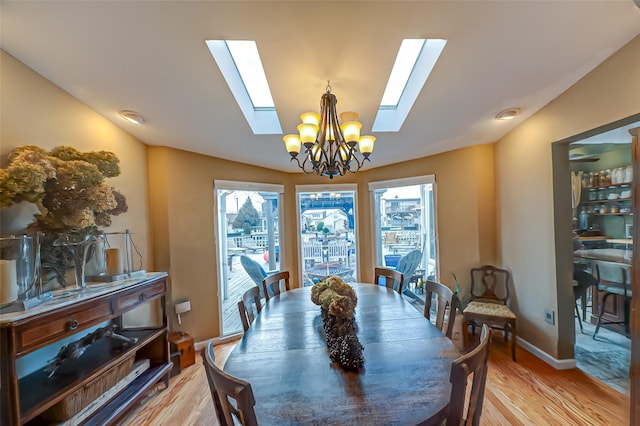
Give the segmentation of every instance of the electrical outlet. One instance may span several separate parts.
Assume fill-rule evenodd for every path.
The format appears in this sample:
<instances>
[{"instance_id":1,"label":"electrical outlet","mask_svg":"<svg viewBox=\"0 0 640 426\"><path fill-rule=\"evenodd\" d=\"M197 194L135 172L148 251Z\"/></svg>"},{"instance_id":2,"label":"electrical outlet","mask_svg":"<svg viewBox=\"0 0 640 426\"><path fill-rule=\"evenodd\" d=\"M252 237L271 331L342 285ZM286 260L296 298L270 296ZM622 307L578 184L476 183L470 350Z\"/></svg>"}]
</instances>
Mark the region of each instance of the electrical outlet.
<instances>
[{"instance_id":1,"label":"electrical outlet","mask_svg":"<svg viewBox=\"0 0 640 426\"><path fill-rule=\"evenodd\" d=\"M551 309L545 309L545 322L550 323L548 324L554 325L555 321L555 314L553 310Z\"/></svg>"}]
</instances>

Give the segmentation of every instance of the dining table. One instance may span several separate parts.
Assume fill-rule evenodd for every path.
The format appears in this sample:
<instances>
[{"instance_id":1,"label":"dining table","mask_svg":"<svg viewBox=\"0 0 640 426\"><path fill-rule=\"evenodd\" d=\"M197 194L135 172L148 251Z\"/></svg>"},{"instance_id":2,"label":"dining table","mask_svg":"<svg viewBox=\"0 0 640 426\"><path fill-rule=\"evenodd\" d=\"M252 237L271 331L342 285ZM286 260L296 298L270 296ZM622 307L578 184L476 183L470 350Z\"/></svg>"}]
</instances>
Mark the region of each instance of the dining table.
<instances>
[{"instance_id":1,"label":"dining table","mask_svg":"<svg viewBox=\"0 0 640 426\"><path fill-rule=\"evenodd\" d=\"M346 371L330 359L326 345L321 308L311 301L311 287L295 288L270 299L231 353L224 367L226 372L250 383L254 394L256 417L260 425L413 425L434 419L442 419L446 412L451 392L450 375L452 361L460 355L454 344L403 296L385 287L367 283L350 283L358 297L355 318L358 339L364 348L364 366L356 371Z\"/></svg>"}]
</instances>

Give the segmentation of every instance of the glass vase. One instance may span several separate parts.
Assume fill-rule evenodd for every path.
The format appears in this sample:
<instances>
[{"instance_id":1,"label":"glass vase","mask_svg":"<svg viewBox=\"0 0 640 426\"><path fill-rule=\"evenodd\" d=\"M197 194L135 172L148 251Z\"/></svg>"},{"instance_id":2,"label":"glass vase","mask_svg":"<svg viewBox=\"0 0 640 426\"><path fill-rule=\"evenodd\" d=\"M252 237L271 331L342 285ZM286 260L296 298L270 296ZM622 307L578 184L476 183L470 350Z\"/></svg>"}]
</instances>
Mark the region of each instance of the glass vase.
<instances>
[{"instance_id":1,"label":"glass vase","mask_svg":"<svg viewBox=\"0 0 640 426\"><path fill-rule=\"evenodd\" d=\"M66 234L62 234L54 243L54 246L61 246L66 248L71 256L74 265L75 287L76 290L81 290L86 288L85 270L86 270L87 259L90 255L90 253L95 247L96 243L102 241L101 237L89 234L82 236Z\"/></svg>"}]
</instances>

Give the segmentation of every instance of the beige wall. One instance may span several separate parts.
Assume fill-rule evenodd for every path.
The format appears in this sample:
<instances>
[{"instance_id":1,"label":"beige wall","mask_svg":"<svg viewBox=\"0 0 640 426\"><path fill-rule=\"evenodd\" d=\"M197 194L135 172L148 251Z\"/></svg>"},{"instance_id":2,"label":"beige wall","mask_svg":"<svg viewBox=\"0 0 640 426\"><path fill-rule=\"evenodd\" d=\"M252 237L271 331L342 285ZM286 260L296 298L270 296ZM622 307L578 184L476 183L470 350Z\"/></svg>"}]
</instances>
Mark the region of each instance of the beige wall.
<instances>
[{"instance_id":1,"label":"beige wall","mask_svg":"<svg viewBox=\"0 0 640 426\"><path fill-rule=\"evenodd\" d=\"M146 146L119 127L115 125L5 52L0 50L0 111L0 155L2 166L6 167L6 154L18 146L35 145L48 150L61 145L67 145L82 151L104 150L114 152L120 160L121 175L107 180L109 184L119 190L127 198L128 212L114 217L112 226L104 230L114 232L128 229L134 233L134 240L142 253L146 269L153 265L149 249L151 245L148 200L148 179ZM12 228L14 208L0 210L0 233L15 232ZM25 223L30 222L30 215Z\"/></svg>"},{"instance_id":2,"label":"beige wall","mask_svg":"<svg viewBox=\"0 0 640 426\"><path fill-rule=\"evenodd\" d=\"M182 326L178 327L175 315L169 314L172 328L189 331L197 341L219 336L218 271L216 242L214 234L214 179L284 184L288 174L253 166L164 147L149 147L150 202L153 223L155 268L168 272L170 277L170 290L169 313L173 312L173 302L190 298L192 311L182 317Z\"/></svg>"},{"instance_id":3,"label":"beige wall","mask_svg":"<svg viewBox=\"0 0 640 426\"><path fill-rule=\"evenodd\" d=\"M565 358L573 355L558 347L566 348L566 340L573 337L573 314L566 314L572 307L573 300L564 298L571 293L563 290L570 285L570 273L562 273L563 270L571 270L570 246L563 247L562 253L556 253L553 191L552 143L640 112L640 36L636 38L556 99L499 141L496 145L496 168L498 228L498 245L502 264L512 272L515 288L519 336L554 357ZM560 324L562 334L557 326L544 323L544 308L557 309L565 311L559 318L571 318L570 323ZM556 254L561 255L559 270L562 276L559 282L556 278ZM570 239L570 230L564 220L561 231ZM567 163L565 189L568 195L569 181ZM563 295L559 303L558 294Z\"/></svg>"}]
</instances>

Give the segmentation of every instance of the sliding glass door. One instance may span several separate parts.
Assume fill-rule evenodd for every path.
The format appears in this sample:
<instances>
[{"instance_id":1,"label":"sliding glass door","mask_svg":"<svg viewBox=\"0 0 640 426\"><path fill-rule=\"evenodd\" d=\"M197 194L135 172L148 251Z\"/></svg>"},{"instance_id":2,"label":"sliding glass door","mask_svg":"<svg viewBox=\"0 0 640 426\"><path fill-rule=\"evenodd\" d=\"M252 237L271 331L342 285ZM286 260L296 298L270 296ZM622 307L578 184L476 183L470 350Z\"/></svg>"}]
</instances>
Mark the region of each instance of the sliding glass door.
<instances>
[{"instance_id":1,"label":"sliding glass door","mask_svg":"<svg viewBox=\"0 0 640 426\"><path fill-rule=\"evenodd\" d=\"M262 278L268 273L280 270L281 236L281 211L283 187L279 185L273 185L215 180L217 258L219 275L219 292L218 297L221 315L222 336L232 335L242 331L237 304L244 292L254 286L260 286Z\"/></svg>"},{"instance_id":2,"label":"sliding glass door","mask_svg":"<svg viewBox=\"0 0 640 426\"><path fill-rule=\"evenodd\" d=\"M435 180L433 175L412 178L369 183L369 188L372 194L375 228L376 265L400 270L404 276L404 294L414 298L424 299L423 282L427 279L438 279L438 262L437 231L435 209Z\"/></svg>"},{"instance_id":3,"label":"sliding glass door","mask_svg":"<svg viewBox=\"0 0 640 426\"><path fill-rule=\"evenodd\" d=\"M311 285L330 275L338 275L348 282L357 281L357 270L356 185L341 185L319 186L296 186L299 217L298 223L299 235L299 260L302 273L302 282L305 287Z\"/></svg>"}]
</instances>

